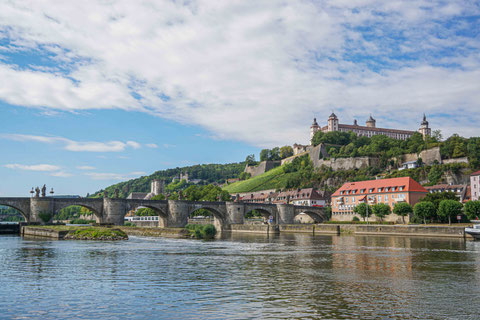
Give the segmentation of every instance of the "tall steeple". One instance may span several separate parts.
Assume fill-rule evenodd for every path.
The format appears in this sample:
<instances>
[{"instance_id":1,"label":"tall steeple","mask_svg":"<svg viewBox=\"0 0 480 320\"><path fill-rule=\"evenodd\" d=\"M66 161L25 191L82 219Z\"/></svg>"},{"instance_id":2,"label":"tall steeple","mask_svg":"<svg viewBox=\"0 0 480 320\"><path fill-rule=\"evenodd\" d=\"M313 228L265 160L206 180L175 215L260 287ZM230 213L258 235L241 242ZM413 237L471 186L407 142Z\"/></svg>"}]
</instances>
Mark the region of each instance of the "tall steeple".
<instances>
[{"instance_id":1,"label":"tall steeple","mask_svg":"<svg viewBox=\"0 0 480 320\"><path fill-rule=\"evenodd\" d=\"M313 123L310 128L310 141L312 140L314 135L315 135L316 132L320 130L320 126L318 124L316 120L316 118L314 118Z\"/></svg>"},{"instance_id":2,"label":"tall steeple","mask_svg":"<svg viewBox=\"0 0 480 320\"><path fill-rule=\"evenodd\" d=\"M421 125L418 131L422 134L423 138L425 139L426 137L431 135L431 128L429 128L429 122L427 121L425 113L424 112L422 123L421 121Z\"/></svg>"}]
</instances>

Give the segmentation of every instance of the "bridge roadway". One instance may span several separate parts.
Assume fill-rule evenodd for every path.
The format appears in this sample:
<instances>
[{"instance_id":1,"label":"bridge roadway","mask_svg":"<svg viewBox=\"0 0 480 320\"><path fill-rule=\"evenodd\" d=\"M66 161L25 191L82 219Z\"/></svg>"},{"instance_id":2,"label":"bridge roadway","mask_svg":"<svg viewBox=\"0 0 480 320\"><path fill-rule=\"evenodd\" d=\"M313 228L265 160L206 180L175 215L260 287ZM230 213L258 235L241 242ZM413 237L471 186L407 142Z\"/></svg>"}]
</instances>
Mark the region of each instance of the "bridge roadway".
<instances>
[{"instance_id":1,"label":"bridge roadway","mask_svg":"<svg viewBox=\"0 0 480 320\"><path fill-rule=\"evenodd\" d=\"M147 200L104 198L57 198L53 197L11 198L0 198L0 205L7 206L17 209L29 223L41 223L40 213L49 213L54 215L62 209L73 205L85 207L94 213L97 223L102 223L118 225L123 225L125 215L130 211L140 207L152 208L159 216L159 227L183 227L187 224L189 216L198 209L205 209L211 212L215 219L215 225L220 230L228 230L231 224L243 224L245 214L253 210L257 210L265 217L273 217L273 224L292 224L296 215L306 213L319 223L327 219L323 208L306 206L298 206L287 204L274 204L231 202L217 202L174 200Z\"/></svg>"}]
</instances>

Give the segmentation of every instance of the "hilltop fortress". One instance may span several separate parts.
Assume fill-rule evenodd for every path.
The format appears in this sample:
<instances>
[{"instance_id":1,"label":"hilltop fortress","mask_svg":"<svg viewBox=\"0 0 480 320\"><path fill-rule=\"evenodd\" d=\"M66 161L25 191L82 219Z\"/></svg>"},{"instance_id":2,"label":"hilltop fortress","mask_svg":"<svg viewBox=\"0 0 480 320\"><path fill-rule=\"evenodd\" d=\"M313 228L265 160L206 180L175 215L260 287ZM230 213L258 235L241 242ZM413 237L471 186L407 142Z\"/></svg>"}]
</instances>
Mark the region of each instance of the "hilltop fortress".
<instances>
[{"instance_id":1,"label":"hilltop fortress","mask_svg":"<svg viewBox=\"0 0 480 320\"><path fill-rule=\"evenodd\" d=\"M353 132L360 136L364 136L371 137L375 135L385 135L394 139L405 140L412 136L415 132L415 131L402 130L398 129L376 128L376 120L371 115L367 121L365 126L358 125L357 120L354 120L353 125L345 124L340 124L337 116L333 112L328 119L327 126L321 127L318 124L315 118L311 127L310 128L310 139L312 139L316 132L320 131L325 132L339 131L342 132ZM420 128L417 130L424 136L422 137L430 136L431 130L424 114Z\"/></svg>"},{"instance_id":2,"label":"hilltop fortress","mask_svg":"<svg viewBox=\"0 0 480 320\"><path fill-rule=\"evenodd\" d=\"M315 118L310 128L310 141L312 140L316 132L320 131L325 133L334 131L345 132L353 132L360 136L371 137L375 135L385 135L391 138L401 140L405 140L411 137L416 131L382 128L376 127L376 120L371 115L367 121L365 126L359 125L356 119L354 121L352 125L339 123L339 119L333 112L328 118L326 126L320 127ZM424 113L418 132L421 133L424 138L431 135L431 129ZM293 144L294 155L306 152L311 145L307 145Z\"/></svg>"}]
</instances>

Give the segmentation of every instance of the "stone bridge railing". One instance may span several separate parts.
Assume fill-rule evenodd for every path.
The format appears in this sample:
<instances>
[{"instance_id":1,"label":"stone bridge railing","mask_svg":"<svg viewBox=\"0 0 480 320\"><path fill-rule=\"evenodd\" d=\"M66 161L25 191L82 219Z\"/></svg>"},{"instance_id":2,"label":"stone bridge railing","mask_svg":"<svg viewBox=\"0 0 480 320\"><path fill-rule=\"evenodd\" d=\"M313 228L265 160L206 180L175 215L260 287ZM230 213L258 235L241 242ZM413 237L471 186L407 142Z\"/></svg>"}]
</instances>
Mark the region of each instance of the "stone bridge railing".
<instances>
[{"instance_id":1,"label":"stone bridge railing","mask_svg":"<svg viewBox=\"0 0 480 320\"><path fill-rule=\"evenodd\" d=\"M272 224L292 224L295 216L301 213L305 213L311 216L317 221L327 220L323 208L291 205L287 204L276 204L229 202L188 201L182 200L143 200L99 198L73 198L35 197L33 198L0 198L0 204L15 208L23 215L27 222L42 222L39 215L43 212L51 213L52 216L60 210L71 205L83 206L93 212L98 223L105 223L119 225L123 225L125 215L130 211L140 207L146 207L154 210L159 214L159 227L184 227L188 222L188 217L197 210L206 209L213 214L216 226L220 230L227 230L231 224L243 224L245 215L252 210L256 210L266 217L270 219Z\"/></svg>"}]
</instances>

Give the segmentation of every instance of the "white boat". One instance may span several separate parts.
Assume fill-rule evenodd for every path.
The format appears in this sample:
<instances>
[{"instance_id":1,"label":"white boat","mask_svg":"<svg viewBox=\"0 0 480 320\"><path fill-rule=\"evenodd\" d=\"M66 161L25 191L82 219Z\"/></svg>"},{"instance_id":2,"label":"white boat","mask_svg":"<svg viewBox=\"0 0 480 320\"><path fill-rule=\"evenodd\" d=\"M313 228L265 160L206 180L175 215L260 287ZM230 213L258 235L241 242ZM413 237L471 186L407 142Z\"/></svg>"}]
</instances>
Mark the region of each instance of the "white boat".
<instances>
[{"instance_id":1,"label":"white boat","mask_svg":"<svg viewBox=\"0 0 480 320\"><path fill-rule=\"evenodd\" d=\"M466 227L464 232L472 236L475 240L480 239L480 224L475 224L473 227L473 228Z\"/></svg>"}]
</instances>

